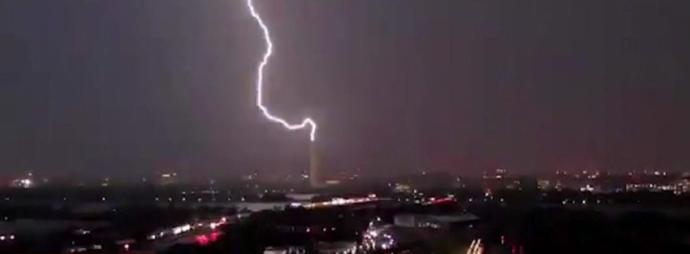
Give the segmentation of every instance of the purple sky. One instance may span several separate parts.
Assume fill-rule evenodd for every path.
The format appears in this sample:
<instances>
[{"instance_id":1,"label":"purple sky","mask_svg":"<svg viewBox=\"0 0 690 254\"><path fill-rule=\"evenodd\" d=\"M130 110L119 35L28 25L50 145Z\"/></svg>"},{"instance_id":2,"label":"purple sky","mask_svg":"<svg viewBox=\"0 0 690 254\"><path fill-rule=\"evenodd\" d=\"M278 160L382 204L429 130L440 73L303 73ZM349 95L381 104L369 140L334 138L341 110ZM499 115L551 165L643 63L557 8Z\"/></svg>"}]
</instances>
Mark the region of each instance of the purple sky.
<instances>
[{"instance_id":1,"label":"purple sky","mask_svg":"<svg viewBox=\"0 0 690 254\"><path fill-rule=\"evenodd\" d=\"M372 174L394 174L422 168L472 174L499 167L525 173L567 169L598 168L619 171L630 169L666 169L679 172L690 169L690 23L689 1L622 0L618 1L474 1L368 0L290 1L256 0L257 7L272 31L276 52L267 70L266 99L272 110L295 121L311 114L319 123L318 143L329 171L357 168ZM253 169L296 172L307 167L307 132L288 132L262 118L254 104L253 84L256 64L265 47L259 29L241 1L124 0L112 1L25 0L0 2L0 175L28 171L53 175L79 174L87 176L145 174L167 170L199 175L231 175Z\"/></svg>"}]
</instances>

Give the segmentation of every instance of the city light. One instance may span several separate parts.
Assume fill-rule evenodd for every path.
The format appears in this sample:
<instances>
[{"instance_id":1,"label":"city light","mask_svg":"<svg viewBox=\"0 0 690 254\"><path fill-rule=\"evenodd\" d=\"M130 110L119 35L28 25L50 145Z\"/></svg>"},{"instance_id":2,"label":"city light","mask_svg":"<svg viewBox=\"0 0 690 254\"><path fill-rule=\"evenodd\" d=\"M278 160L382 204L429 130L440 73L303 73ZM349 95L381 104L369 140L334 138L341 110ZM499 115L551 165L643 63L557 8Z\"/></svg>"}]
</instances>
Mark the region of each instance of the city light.
<instances>
[{"instance_id":1,"label":"city light","mask_svg":"<svg viewBox=\"0 0 690 254\"><path fill-rule=\"evenodd\" d=\"M359 204L374 202L381 200L375 197L364 197L362 198L334 198L329 201L309 203L310 204L303 204L302 207L309 209L315 208L319 208L337 206L341 206Z\"/></svg>"},{"instance_id":2,"label":"city light","mask_svg":"<svg viewBox=\"0 0 690 254\"><path fill-rule=\"evenodd\" d=\"M263 102L263 90L264 70L267 65L269 60L273 53L273 44L270 37L270 33L267 26L256 10L253 4L253 0L247 0L246 2L252 16L257 22L262 30L266 46L266 50L258 67L256 85L256 102L257 106L265 117L269 120L280 124L289 130L296 130L308 128L310 129L310 141L315 141L315 138L317 126L315 122L310 118L304 118L300 124L292 124L282 118L272 114Z\"/></svg>"},{"instance_id":3,"label":"city light","mask_svg":"<svg viewBox=\"0 0 690 254\"><path fill-rule=\"evenodd\" d=\"M483 252L483 246L481 243L481 239L477 239L473 240L468 248L466 253L469 254L482 254Z\"/></svg>"}]
</instances>

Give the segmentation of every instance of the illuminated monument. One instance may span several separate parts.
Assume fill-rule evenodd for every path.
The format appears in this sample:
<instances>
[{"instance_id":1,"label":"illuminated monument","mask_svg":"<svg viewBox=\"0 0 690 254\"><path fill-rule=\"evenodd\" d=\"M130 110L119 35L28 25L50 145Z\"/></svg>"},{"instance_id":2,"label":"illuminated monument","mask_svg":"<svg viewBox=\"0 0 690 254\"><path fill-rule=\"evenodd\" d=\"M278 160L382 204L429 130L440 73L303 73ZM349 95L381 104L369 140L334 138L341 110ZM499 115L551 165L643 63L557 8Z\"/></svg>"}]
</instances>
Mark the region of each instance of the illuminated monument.
<instances>
[{"instance_id":1,"label":"illuminated monument","mask_svg":"<svg viewBox=\"0 0 690 254\"><path fill-rule=\"evenodd\" d=\"M309 149L310 158L309 159L309 178L311 187L316 188L323 187L323 178L320 171L320 160L317 147L315 142L310 142Z\"/></svg>"},{"instance_id":2,"label":"illuminated monument","mask_svg":"<svg viewBox=\"0 0 690 254\"><path fill-rule=\"evenodd\" d=\"M273 122L281 124L286 129L291 130L310 129L310 143L309 147L310 161L310 185L313 187L321 187L321 181L319 166L319 158L315 142L317 125L315 121L308 117L304 118L299 124L293 124L282 118L271 113L267 107L263 102L263 86L264 70L273 52L273 44L270 36L270 32L263 20L254 7L253 0L246 0L246 3L251 15L256 21L261 28L266 45L266 50L257 68L256 91L256 104L264 116L264 117Z\"/></svg>"}]
</instances>

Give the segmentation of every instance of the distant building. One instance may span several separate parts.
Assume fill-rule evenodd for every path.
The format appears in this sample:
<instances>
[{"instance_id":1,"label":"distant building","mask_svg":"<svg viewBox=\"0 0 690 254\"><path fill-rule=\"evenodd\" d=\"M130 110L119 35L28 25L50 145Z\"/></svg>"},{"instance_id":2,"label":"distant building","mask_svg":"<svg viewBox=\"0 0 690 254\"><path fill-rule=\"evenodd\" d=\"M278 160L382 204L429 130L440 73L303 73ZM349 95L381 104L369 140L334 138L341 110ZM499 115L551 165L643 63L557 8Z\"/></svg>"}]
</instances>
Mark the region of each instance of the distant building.
<instances>
[{"instance_id":1,"label":"distant building","mask_svg":"<svg viewBox=\"0 0 690 254\"><path fill-rule=\"evenodd\" d=\"M665 191L677 192L677 184L678 182L674 176L664 171L644 171L641 173L632 172L632 174L629 173L629 178L625 185L625 190L629 192L647 191L654 192L667 192Z\"/></svg>"},{"instance_id":2,"label":"distant building","mask_svg":"<svg viewBox=\"0 0 690 254\"><path fill-rule=\"evenodd\" d=\"M537 182L537 187L539 190L546 191L551 190L555 187L552 181L548 179L538 179Z\"/></svg>"},{"instance_id":3,"label":"distant building","mask_svg":"<svg viewBox=\"0 0 690 254\"><path fill-rule=\"evenodd\" d=\"M429 228L437 229L444 228L449 228L458 225L470 224L478 221L480 218L472 214L444 215L413 214L399 214L394 216L394 225L400 227Z\"/></svg>"},{"instance_id":4,"label":"distant building","mask_svg":"<svg viewBox=\"0 0 690 254\"><path fill-rule=\"evenodd\" d=\"M520 191L531 192L536 192L538 189L538 183L536 178L526 176L522 176L517 179L517 184L518 188Z\"/></svg>"},{"instance_id":5,"label":"distant building","mask_svg":"<svg viewBox=\"0 0 690 254\"><path fill-rule=\"evenodd\" d=\"M674 183L675 187L674 192L674 194L679 195L683 194L690 193L690 175L683 175L681 178Z\"/></svg>"},{"instance_id":6,"label":"distant building","mask_svg":"<svg viewBox=\"0 0 690 254\"><path fill-rule=\"evenodd\" d=\"M395 183L393 190L396 193L408 193L412 192L412 188L410 185L401 183Z\"/></svg>"},{"instance_id":7,"label":"distant building","mask_svg":"<svg viewBox=\"0 0 690 254\"><path fill-rule=\"evenodd\" d=\"M164 173L160 175L159 181L159 185L164 186L172 185L177 183L178 179L177 178L177 173L173 172L171 173Z\"/></svg>"},{"instance_id":8,"label":"distant building","mask_svg":"<svg viewBox=\"0 0 690 254\"><path fill-rule=\"evenodd\" d=\"M413 192L417 188L417 190L424 190L445 189L452 188L456 182L456 177L451 175L446 172L429 172L423 171L421 173L403 176L398 179L394 187L391 183L388 187L393 187L398 188L399 193L409 192L411 188Z\"/></svg>"},{"instance_id":9,"label":"distant building","mask_svg":"<svg viewBox=\"0 0 690 254\"><path fill-rule=\"evenodd\" d=\"M497 169L492 173L484 172L483 179L483 186L485 190L489 191L493 191L508 188L513 189L512 181L507 177L508 173L506 169Z\"/></svg>"},{"instance_id":10,"label":"distant building","mask_svg":"<svg viewBox=\"0 0 690 254\"><path fill-rule=\"evenodd\" d=\"M111 184L110 179L111 178L107 177L102 180L100 185L102 186L100 187L109 187Z\"/></svg>"}]
</instances>

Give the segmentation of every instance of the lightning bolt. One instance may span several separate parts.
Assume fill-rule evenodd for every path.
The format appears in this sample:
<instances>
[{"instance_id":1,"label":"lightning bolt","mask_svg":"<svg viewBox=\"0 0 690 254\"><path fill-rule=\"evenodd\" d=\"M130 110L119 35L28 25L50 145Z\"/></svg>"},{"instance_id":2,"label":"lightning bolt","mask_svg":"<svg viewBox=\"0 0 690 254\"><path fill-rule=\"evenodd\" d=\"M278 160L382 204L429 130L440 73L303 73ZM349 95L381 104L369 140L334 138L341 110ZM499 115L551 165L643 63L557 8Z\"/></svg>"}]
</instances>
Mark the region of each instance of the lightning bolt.
<instances>
[{"instance_id":1,"label":"lightning bolt","mask_svg":"<svg viewBox=\"0 0 690 254\"><path fill-rule=\"evenodd\" d=\"M292 124L282 118L271 113L264 103L263 100L263 76L264 70L268 63L273 53L273 44L271 40L269 29L261 17L256 10L253 4L253 0L246 0L247 7L248 7L252 17L254 18L262 30L266 46L266 50L258 66L256 85L256 105L267 119L273 122L281 124L284 127L289 130L298 130L308 128L310 129L310 141L313 142L315 141L317 125L315 121L308 117L304 118L299 124Z\"/></svg>"}]
</instances>

